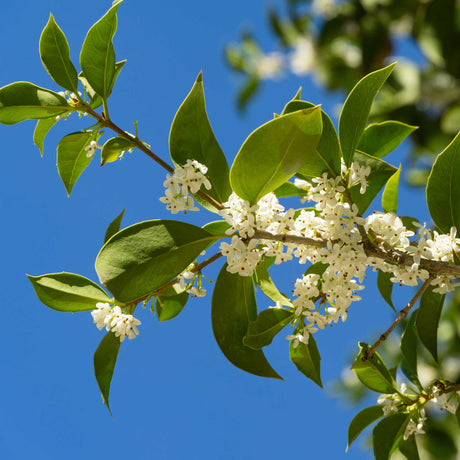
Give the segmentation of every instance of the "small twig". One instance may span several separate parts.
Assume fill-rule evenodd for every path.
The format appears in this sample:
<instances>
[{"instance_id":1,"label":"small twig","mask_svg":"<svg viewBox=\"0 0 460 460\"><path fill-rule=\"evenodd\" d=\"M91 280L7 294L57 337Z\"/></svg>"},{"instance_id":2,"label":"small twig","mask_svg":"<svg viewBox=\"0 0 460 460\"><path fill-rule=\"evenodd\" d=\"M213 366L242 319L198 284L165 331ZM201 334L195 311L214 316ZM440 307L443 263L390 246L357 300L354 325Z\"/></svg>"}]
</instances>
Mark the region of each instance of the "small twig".
<instances>
[{"instance_id":1,"label":"small twig","mask_svg":"<svg viewBox=\"0 0 460 460\"><path fill-rule=\"evenodd\" d=\"M373 357L378 347L387 339L390 334L408 314L412 307L413 307L420 297L428 287L433 279L436 277L430 276L423 284L417 292L404 309L401 310L400 313L389 328L382 334L372 347L368 349L362 359L364 361Z\"/></svg>"}]
</instances>

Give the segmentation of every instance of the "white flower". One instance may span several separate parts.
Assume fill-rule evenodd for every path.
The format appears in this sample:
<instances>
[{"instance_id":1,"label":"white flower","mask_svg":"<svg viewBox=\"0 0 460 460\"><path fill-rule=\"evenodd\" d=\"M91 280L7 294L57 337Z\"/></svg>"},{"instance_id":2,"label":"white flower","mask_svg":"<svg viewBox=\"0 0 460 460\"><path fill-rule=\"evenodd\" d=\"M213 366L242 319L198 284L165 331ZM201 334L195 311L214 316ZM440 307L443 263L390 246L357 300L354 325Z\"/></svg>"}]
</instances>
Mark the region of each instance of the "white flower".
<instances>
[{"instance_id":1,"label":"white flower","mask_svg":"<svg viewBox=\"0 0 460 460\"><path fill-rule=\"evenodd\" d=\"M313 42L310 37L302 37L297 40L294 50L289 56L289 63L291 71L295 74L300 76L305 75L312 71L315 63L315 50Z\"/></svg>"},{"instance_id":2,"label":"white flower","mask_svg":"<svg viewBox=\"0 0 460 460\"><path fill-rule=\"evenodd\" d=\"M258 241L254 239L250 240L247 245L236 235L234 235L230 244L223 242L219 245L223 255L227 257L227 270L231 273L237 273L241 276L252 276L255 267L261 258L262 254L257 248Z\"/></svg>"},{"instance_id":3,"label":"white flower","mask_svg":"<svg viewBox=\"0 0 460 460\"><path fill-rule=\"evenodd\" d=\"M96 304L97 309L92 311L91 314L93 318L95 324L96 323L97 328L100 330L106 325L105 323L105 319L107 315L111 314L111 309L110 304L106 303L100 303L100 302Z\"/></svg>"},{"instance_id":4,"label":"white flower","mask_svg":"<svg viewBox=\"0 0 460 460\"><path fill-rule=\"evenodd\" d=\"M404 435L404 440L408 439L410 435L415 434L413 435L425 434L425 431L423 430L424 426L426 420L425 411L423 408L420 412L420 417L418 421L418 423L415 423L413 419L411 418L406 428Z\"/></svg>"},{"instance_id":5,"label":"white flower","mask_svg":"<svg viewBox=\"0 0 460 460\"><path fill-rule=\"evenodd\" d=\"M361 183L360 194L364 194L366 190L368 184L367 179L371 171L370 166L364 167L365 166L360 166L358 162L354 161L350 167L349 186L353 185L358 182Z\"/></svg>"},{"instance_id":6,"label":"white flower","mask_svg":"<svg viewBox=\"0 0 460 460\"><path fill-rule=\"evenodd\" d=\"M284 66L284 61L283 56L277 52L273 52L266 55L263 55L256 59L254 63L255 68L255 72L258 77L262 79L274 79L278 78L281 74L283 70Z\"/></svg>"},{"instance_id":7,"label":"white flower","mask_svg":"<svg viewBox=\"0 0 460 460\"><path fill-rule=\"evenodd\" d=\"M94 141L89 142L91 143L85 147L86 152L86 157L89 158L93 157L96 151L97 148L102 149L102 146L98 145L96 141L92 140Z\"/></svg>"},{"instance_id":8,"label":"white flower","mask_svg":"<svg viewBox=\"0 0 460 460\"><path fill-rule=\"evenodd\" d=\"M445 393L438 395L440 388L434 386L432 390L433 394L436 394L436 396L430 400L441 407L441 409L444 409L453 414L455 414L459 405L459 399L457 394L453 392L449 393Z\"/></svg>"}]
</instances>

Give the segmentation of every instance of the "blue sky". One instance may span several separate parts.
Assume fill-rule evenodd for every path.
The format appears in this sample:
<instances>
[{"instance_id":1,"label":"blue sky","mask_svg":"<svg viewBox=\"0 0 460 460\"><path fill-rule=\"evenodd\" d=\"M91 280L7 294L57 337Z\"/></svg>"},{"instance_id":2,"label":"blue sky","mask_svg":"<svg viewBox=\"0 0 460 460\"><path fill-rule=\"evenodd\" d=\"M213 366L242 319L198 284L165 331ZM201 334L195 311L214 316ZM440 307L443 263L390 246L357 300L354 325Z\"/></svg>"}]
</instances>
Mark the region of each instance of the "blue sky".
<instances>
[{"instance_id":1,"label":"blue sky","mask_svg":"<svg viewBox=\"0 0 460 460\"><path fill-rule=\"evenodd\" d=\"M125 157L123 161L100 168L94 160L68 198L56 170L55 147L62 136L87 126L80 120L63 121L47 137L43 159L32 141L34 122L0 127L1 144L0 167L3 261L1 266L3 333L0 415L0 447L2 458L42 460L96 458L175 459L299 459L332 458L363 459L371 457L357 443L345 457L346 427L358 408L348 407L304 378L288 360L288 343L282 334L267 351L268 359L286 381L267 380L247 374L229 364L214 342L210 321L210 296L190 302L178 319L161 324L146 310L136 314L142 322L138 339L122 343L111 391L112 419L103 404L93 375L92 356L103 334L94 327L90 313L66 314L49 310L38 301L25 275L69 271L98 280L93 266L108 224L125 207L125 226L148 219L171 218L157 199L163 192L164 171L139 151ZM234 99L238 79L230 74L223 61L223 45L236 37L243 24L252 24L268 50L271 45L266 26L264 2L198 0L194 2L178 0L167 2L126 0L119 10L119 25L115 41L117 59L129 59L115 87L110 106L113 121L133 133L133 120L138 120L140 137L151 145L153 151L169 161L167 139L172 118L199 73L203 69L208 115L217 137L230 163L248 134L282 108L302 84L304 98L321 104L330 113L344 98L339 93L331 97L312 85L311 79L288 78L280 83L268 83L243 118L236 113ZM38 39L51 11L68 38L73 60L78 63L79 50L88 29L110 6L111 1L26 1L1 3L0 87L14 81L30 81L38 85L58 90L41 65L38 50ZM323 380L327 387L350 363L357 340L372 341L391 323L391 314L372 286L363 291L363 301L351 307L348 322L316 334L323 360ZM399 212L427 218L423 193L403 187ZM204 211L197 216L186 215L188 222L201 223L215 218ZM404 148L390 158L394 164L405 163ZM411 290L402 291L401 303L410 299ZM214 279L219 266L204 274ZM263 300L260 309L271 304Z\"/></svg>"}]
</instances>

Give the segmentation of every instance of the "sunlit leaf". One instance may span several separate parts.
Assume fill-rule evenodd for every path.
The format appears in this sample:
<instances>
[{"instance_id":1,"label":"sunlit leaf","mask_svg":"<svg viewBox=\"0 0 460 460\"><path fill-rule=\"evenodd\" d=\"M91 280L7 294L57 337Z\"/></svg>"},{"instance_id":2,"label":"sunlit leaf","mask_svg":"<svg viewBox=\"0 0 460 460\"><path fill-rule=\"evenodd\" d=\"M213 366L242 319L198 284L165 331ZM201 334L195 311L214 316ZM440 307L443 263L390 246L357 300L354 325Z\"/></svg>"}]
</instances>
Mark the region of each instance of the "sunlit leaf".
<instances>
[{"instance_id":1,"label":"sunlit leaf","mask_svg":"<svg viewBox=\"0 0 460 460\"><path fill-rule=\"evenodd\" d=\"M107 163L114 162L119 158L121 153L125 151L136 147L136 144L129 140L125 138L119 137L115 137L107 140L104 144L101 153L101 166Z\"/></svg>"},{"instance_id":2,"label":"sunlit leaf","mask_svg":"<svg viewBox=\"0 0 460 460\"><path fill-rule=\"evenodd\" d=\"M401 164L397 171L388 180L382 195L382 207L385 213L396 213L397 211L398 194L399 180L401 169Z\"/></svg>"},{"instance_id":3,"label":"sunlit leaf","mask_svg":"<svg viewBox=\"0 0 460 460\"><path fill-rule=\"evenodd\" d=\"M254 274L255 281L265 295L274 302L278 302L284 306L292 306L292 304L288 297L281 293L276 286L271 278L269 274L268 269L272 262L270 259L264 259L256 266Z\"/></svg>"},{"instance_id":4,"label":"sunlit leaf","mask_svg":"<svg viewBox=\"0 0 460 460\"><path fill-rule=\"evenodd\" d=\"M155 303L155 307L157 314L159 322L170 320L174 318L182 311L185 306L189 297L188 293L183 291L178 293L174 286L168 288L167 292L163 292L161 296L157 297ZM177 292L173 295L171 293L173 292Z\"/></svg>"},{"instance_id":5,"label":"sunlit leaf","mask_svg":"<svg viewBox=\"0 0 460 460\"><path fill-rule=\"evenodd\" d=\"M124 208L119 215L110 223L106 231L104 239L104 243L105 243L115 234L120 230L121 222L125 212Z\"/></svg>"}]
</instances>

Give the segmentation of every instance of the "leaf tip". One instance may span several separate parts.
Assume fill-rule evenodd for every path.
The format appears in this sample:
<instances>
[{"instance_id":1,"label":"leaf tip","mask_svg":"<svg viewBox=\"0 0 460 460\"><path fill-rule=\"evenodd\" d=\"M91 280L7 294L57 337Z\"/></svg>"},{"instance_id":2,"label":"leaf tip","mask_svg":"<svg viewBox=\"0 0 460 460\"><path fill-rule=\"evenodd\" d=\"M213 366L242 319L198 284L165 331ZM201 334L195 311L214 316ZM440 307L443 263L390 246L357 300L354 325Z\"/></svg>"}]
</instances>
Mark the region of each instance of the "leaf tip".
<instances>
[{"instance_id":1,"label":"leaf tip","mask_svg":"<svg viewBox=\"0 0 460 460\"><path fill-rule=\"evenodd\" d=\"M202 82L203 78L203 73L201 69L196 79L196 83Z\"/></svg>"}]
</instances>

